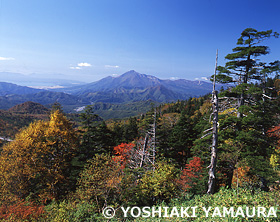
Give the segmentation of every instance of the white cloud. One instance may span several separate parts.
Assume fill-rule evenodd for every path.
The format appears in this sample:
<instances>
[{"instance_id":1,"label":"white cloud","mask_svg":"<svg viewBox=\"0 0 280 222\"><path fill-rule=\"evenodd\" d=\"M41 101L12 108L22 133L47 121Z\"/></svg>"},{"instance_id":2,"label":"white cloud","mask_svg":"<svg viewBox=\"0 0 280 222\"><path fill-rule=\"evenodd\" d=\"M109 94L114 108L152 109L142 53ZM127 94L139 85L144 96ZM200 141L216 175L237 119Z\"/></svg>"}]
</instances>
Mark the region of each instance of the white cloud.
<instances>
[{"instance_id":1,"label":"white cloud","mask_svg":"<svg viewBox=\"0 0 280 222\"><path fill-rule=\"evenodd\" d=\"M117 66L109 65L105 65L105 68L119 68L119 66L115 65Z\"/></svg>"},{"instance_id":2,"label":"white cloud","mask_svg":"<svg viewBox=\"0 0 280 222\"><path fill-rule=\"evenodd\" d=\"M15 60L15 58L9 57L0 57L0 61L6 61Z\"/></svg>"},{"instance_id":3,"label":"white cloud","mask_svg":"<svg viewBox=\"0 0 280 222\"><path fill-rule=\"evenodd\" d=\"M112 74L112 77L118 77L120 75L116 74Z\"/></svg>"},{"instance_id":4,"label":"white cloud","mask_svg":"<svg viewBox=\"0 0 280 222\"><path fill-rule=\"evenodd\" d=\"M210 80L206 77L201 77L199 78L195 78L195 80L202 81L200 80L206 81Z\"/></svg>"},{"instance_id":5,"label":"white cloud","mask_svg":"<svg viewBox=\"0 0 280 222\"><path fill-rule=\"evenodd\" d=\"M178 80L180 78L176 77L170 77L170 80Z\"/></svg>"},{"instance_id":6,"label":"white cloud","mask_svg":"<svg viewBox=\"0 0 280 222\"><path fill-rule=\"evenodd\" d=\"M88 63L82 62L83 63L78 63L77 66L70 66L70 69L79 70L83 68L81 67L91 67L92 65Z\"/></svg>"},{"instance_id":7,"label":"white cloud","mask_svg":"<svg viewBox=\"0 0 280 222\"><path fill-rule=\"evenodd\" d=\"M91 67L92 65L88 63L78 63L78 66L81 67Z\"/></svg>"}]
</instances>

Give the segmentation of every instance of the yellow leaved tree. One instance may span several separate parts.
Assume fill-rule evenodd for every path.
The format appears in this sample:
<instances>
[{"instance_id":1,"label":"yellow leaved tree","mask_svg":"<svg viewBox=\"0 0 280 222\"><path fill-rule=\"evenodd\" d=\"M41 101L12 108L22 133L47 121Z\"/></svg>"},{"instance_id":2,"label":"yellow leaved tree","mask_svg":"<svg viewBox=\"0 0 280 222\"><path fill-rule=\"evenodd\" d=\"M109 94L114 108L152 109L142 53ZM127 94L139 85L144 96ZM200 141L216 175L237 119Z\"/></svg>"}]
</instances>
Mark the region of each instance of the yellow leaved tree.
<instances>
[{"instance_id":1,"label":"yellow leaved tree","mask_svg":"<svg viewBox=\"0 0 280 222\"><path fill-rule=\"evenodd\" d=\"M114 200L121 199L121 184L123 176L122 168L120 164L112 159L108 154L104 154L100 155L96 154L95 157L88 161L85 169L81 172L79 181L78 182L79 185L77 190L77 194L78 198L84 201L93 201L97 207L99 212L101 212L101 209L109 205L115 204Z\"/></svg>"},{"instance_id":2,"label":"yellow leaved tree","mask_svg":"<svg viewBox=\"0 0 280 222\"><path fill-rule=\"evenodd\" d=\"M56 199L65 194L71 188L69 179L71 168L70 163L77 146L77 138L76 133L71 123L60 110L52 111L49 121L38 121L31 124L16 135L15 140L9 143L4 146L0 158L0 191L4 199L14 196L21 198L29 197L33 199L41 200Z\"/></svg>"}]
</instances>

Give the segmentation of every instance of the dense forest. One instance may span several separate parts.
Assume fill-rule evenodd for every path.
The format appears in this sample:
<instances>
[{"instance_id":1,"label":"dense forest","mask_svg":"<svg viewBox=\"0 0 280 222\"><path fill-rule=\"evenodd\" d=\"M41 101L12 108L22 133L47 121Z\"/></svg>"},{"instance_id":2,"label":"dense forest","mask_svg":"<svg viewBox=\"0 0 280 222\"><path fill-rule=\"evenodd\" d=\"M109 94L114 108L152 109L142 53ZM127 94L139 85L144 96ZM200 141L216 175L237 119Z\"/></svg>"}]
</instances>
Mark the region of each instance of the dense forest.
<instances>
[{"instance_id":1,"label":"dense forest","mask_svg":"<svg viewBox=\"0 0 280 222\"><path fill-rule=\"evenodd\" d=\"M121 120L103 120L94 111L94 106L87 106L79 116L79 120L68 117L57 103L52 109L48 116L32 122L18 132L11 142L2 145L0 160L0 218L4 221L153 221L157 219L130 215L124 218L120 208L154 206L163 209L170 207L193 207L197 206L210 207L277 207L280 203L280 143L280 97L279 61L264 63L260 59L269 52L269 48L260 44L267 39L279 36L270 30L260 32L250 28L243 31L232 53L226 56L227 62L224 67L217 67L217 75L212 77L215 81L228 84L228 88L217 93L219 104L215 104L213 93L205 96L151 107L150 111L140 116ZM214 175L214 185L211 194L207 194L213 136L217 136L217 152ZM264 212L259 215L249 217L238 214L235 219L228 215L214 217L215 221L264 221L269 212ZM170 211L163 221L214 221L211 217L205 218L202 213L197 212L196 217L184 218L172 218ZM218 108L218 123L217 135L213 135L213 107ZM115 216L109 220L105 218L104 209L111 207L115 209ZM279 221L274 216L266 221Z\"/></svg>"}]
</instances>

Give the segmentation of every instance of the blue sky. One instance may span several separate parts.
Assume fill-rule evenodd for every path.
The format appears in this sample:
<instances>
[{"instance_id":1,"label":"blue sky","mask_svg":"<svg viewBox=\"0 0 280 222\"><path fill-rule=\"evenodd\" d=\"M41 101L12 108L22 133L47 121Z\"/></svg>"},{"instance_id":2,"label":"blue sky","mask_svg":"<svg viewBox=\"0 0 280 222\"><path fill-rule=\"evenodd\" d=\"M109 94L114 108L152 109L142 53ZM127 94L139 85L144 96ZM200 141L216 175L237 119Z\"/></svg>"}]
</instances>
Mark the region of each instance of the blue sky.
<instances>
[{"instance_id":1,"label":"blue sky","mask_svg":"<svg viewBox=\"0 0 280 222\"><path fill-rule=\"evenodd\" d=\"M13 72L27 74L35 74L46 77L59 74L66 78L89 82L98 80L109 75L119 75L132 69L142 73L153 75L163 79L174 78L183 78L192 80L210 75L214 72L216 48L219 50L219 64L224 65L224 58L236 45L237 39L244 28L251 27L260 31L271 29L280 33L280 0L274 0L182 0L44 0L0 0L0 72ZM271 39L263 43L271 48L271 54L262 58L266 61L280 60L280 39Z\"/></svg>"}]
</instances>

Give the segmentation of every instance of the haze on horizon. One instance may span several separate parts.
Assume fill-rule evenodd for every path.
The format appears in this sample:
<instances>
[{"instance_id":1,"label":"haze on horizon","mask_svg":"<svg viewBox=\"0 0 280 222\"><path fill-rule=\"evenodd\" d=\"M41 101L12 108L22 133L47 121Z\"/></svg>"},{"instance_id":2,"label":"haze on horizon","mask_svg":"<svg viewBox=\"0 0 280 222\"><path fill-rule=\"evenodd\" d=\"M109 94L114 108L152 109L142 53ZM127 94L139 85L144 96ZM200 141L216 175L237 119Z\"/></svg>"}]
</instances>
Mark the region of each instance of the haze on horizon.
<instances>
[{"instance_id":1,"label":"haze on horizon","mask_svg":"<svg viewBox=\"0 0 280 222\"><path fill-rule=\"evenodd\" d=\"M70 0L50 0L46 1L26 0L0 0L0 25L1 29L0 42L0 72L20 73L45 78L53 78L55 77L90 82L96 81L109 75L120 75L130 70L136 70L137 72L155 76L162 79L179 78L194 80L209 76L213 73L214 67L216 50L219 49L219 64L224 65L224 57L234 48L242 30L248 27L256 28L258 31L271 29L280 33L280 16L279 12L280 2L276 0L261 1L257 0L239 0L235 1L207 0L188 1L184 0L134 0L108 0L96 1L86 0L80 1ZM280 59L280 48L279 39L270 39L263 44L270 47L271 53L264 57L264 61L272 61Z\"/></svg>"}]
</instances>

